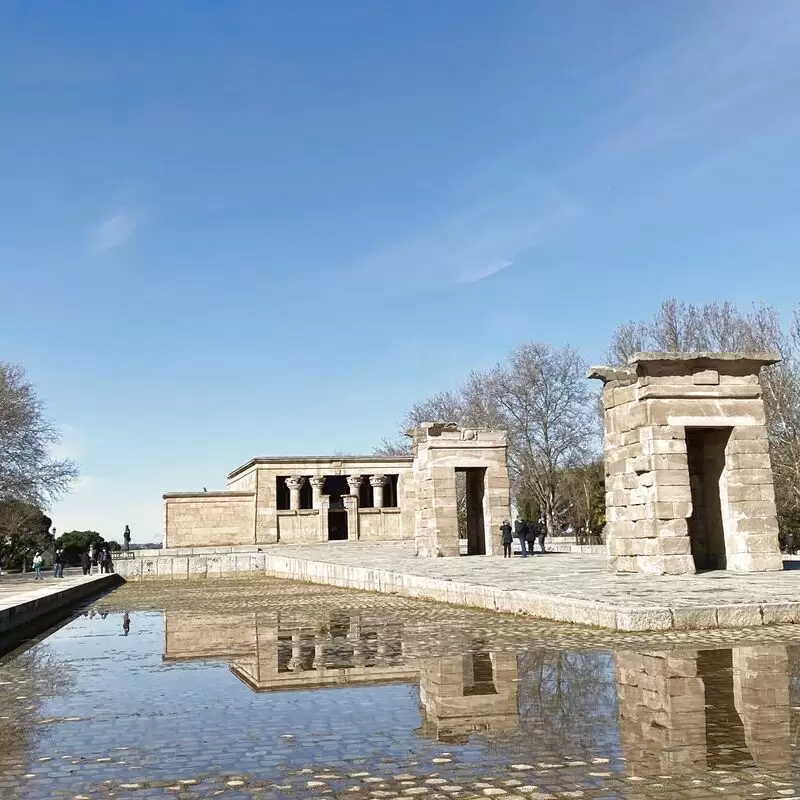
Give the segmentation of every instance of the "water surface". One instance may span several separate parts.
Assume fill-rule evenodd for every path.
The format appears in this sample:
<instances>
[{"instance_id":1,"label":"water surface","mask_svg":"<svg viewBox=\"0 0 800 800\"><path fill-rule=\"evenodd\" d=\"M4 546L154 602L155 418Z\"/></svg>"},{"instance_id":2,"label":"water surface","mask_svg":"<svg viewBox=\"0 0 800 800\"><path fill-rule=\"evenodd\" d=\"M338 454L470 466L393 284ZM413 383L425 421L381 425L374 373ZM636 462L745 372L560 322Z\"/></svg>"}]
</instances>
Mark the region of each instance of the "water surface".
<instances>
[{"instance_id":1,"label":"water surface","mask_svg":"<svg viewBox=\"0 0 800 800\"><path fill-rule=\"evenodd\" d=\"M793 628L680 635L613 634L398 598L264 579L240 581L126 585L80 611L68 624L0 659L0 797L273 797L460 797L597 798L682 797L778 798L793 796L795 740L798 729L798 651Z\"/></svg>"}]
</instances>

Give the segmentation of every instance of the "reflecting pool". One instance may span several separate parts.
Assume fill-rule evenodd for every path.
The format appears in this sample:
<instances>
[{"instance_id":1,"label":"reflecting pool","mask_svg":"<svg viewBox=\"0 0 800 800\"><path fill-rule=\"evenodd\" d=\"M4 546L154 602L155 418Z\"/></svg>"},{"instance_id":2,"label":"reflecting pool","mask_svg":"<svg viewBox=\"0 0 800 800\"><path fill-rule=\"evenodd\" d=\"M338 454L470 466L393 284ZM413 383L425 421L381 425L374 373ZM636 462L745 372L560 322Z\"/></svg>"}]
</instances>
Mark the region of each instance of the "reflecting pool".
<instances>
[{"instance_id":1,"label":"reflecting pool","mask_svg":"<svg viewBox=\"0 0 800 800\"><path fill-rule=\"evenodd\" d=\"M411 600L266 579L178 584L129 584L81 609L64 626L0 659L0 798L200 797L525 798L777 798L794 796L800 652L794 628L679 634L614 634Z\"/></svg>"}]
</instances>

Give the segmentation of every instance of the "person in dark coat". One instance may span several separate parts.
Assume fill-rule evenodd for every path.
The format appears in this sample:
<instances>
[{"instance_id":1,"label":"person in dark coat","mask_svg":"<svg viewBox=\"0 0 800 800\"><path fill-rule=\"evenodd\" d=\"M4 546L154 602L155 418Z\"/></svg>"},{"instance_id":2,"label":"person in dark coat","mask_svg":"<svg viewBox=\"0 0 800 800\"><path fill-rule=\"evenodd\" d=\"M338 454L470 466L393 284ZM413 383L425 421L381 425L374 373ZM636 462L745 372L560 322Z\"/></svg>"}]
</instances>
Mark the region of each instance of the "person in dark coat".
<instances>
[{"instance_id":1,"label":"person in dark coat","mask_svg":"<svg viewBox=\"0 0 800 800\"><path fill-rule=\"evenodd\" d=\"M91 563L88 552L85 551L81 553L81 565L84 576L90 574Z\"/></svg>"},{"instance_id":2,"label":"person in dark coat","mask_svg":"<svg viewBox=\"0 0 800 800\"><path fill-rule=\"evenodd\" d=\"M511 558L512 553L511 552L513 540L513 534L511 526L506 519L500 527L503 547L503 558Z\"/></svg>"},{"instance_id":3,"label":"person in dark coat","mask_svg":"<svg viewBox=\"0 0 800 800\"><path fill-rule=\"evenodd\" d=\"M534 546L537 536L537 527L535 523L531 521L525 521L525 537L526 539L528 552L532 555L534 554Z\"/></svg>"},{"instance_id":4,"label":"person in dark coat","mask_svg":"<svg viewBox=\"0 0 800 800\"><path fill-rule=\"evenodd\" d=\"M538 526L537 536L541 552L543 553L547 551L545 551L545 539L547 535L547 526L544 518L543 517L539 519Z\"/></svg>"},{"instance_id":5,"label":"person in dark coat","mask_svg":"<svg viewBox=\"0 0 800 800\"><path fill-rule=\"evenodd\" d=\"M527 556L526 547L525 524L523 519L519 518L514 522L514 536L520 540L521 556L526 559Z\"/></svg>"}]
</instances>

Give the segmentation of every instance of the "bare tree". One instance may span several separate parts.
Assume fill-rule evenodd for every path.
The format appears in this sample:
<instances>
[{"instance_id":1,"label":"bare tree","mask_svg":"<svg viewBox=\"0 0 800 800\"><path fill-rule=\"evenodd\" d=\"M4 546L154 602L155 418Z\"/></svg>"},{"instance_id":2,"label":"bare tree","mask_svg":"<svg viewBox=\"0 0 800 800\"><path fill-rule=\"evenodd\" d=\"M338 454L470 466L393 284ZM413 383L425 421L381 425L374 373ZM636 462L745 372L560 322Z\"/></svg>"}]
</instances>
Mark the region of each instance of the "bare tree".
<instances>
[{"instance_id":1,"label":"bare tree","mask_svg":"<svg viewBox=\"0 0 800 800\"><path fill-rule=\"evenodd\" d=\"M77 476L77 468L71 460L52 458L51 449L60 439L60 434L53 424L45 418L43 404L20 366L0 361L0 502L19 500L43 507L69 490L70 486Z\"/></svg>"},{"instance_id":2,"label":"bare tree","mask_svg":"<svg viewBox=\"0 0 800 800\"><path fill-rule=\"evenodd\" d=\"M446 391L434 395L427 399L413 405L406 415L404 422L404 427L409 428L417 426L424 422L461 422L464 418L464 411L460 394Z\"/></svg>"},{"instance_id":3,"label":"bare tree","mask_svg":"<svg viewBox=\"0 0 800 800\"><path fill-rule=\"evenodd\" d=\"M533 498L545 517L549 529L554 530L556 519L566 506L564 469L585 463L596 451L599 433L593 408L592 393L585 378L586 364L574 349L568 346L558 349L542 343L525 343L516 349L506 364L498 366L493 373L493 397L502 415L509 438L509 469L517 498L526 495Z\"/></svg>"},{"instance_id":4,"label":"bare tree","mask_svg":"<svg viewBox=\"0 0 800 800\"><path fill-rule=\"evenodd\" d=\"M457 391L440 393L413 406L404 420L409 427L424 422L455 422L462 425L503 429L508 433L509 471L515 496L518 501L533 500L546 517L550 527L568 504L564 494L565 468L583 464L596 453L599 431L591 389L585 378L586 364L572 347L557 349L542 343L527 343L519 346L506 361L487 371L473 371ZM461 506L463 492L458 491L457 495Z\"/></svg>"},{"instance_id":5,"label":"bare tree","mask_svg":"<svg viewBox=\"0 0 800 800\"><path fill-rule=\"evenodd\" d=\"M412 450L411 439L391 439L385 436L378 446L373 449L373 455L382 456L409 455Z\"/></svg>"}]
</instances>

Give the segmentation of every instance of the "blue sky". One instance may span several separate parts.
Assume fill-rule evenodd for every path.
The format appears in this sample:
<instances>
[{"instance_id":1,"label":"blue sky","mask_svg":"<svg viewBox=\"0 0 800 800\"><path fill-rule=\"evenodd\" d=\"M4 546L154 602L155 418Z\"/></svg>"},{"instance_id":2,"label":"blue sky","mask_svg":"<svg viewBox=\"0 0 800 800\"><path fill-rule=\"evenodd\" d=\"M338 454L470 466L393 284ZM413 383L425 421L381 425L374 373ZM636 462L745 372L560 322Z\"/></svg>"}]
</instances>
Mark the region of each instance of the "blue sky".
<instances>
[{"instance_id":1,"label":"blue sky","mask_svg":"<svg viewBox=\"0 0 800 800\"><path fill-rule=\"evenodd\" d=\"M766 301L787 312L798 299L800 79L800 2L564 2L442 0L397 2L169 2L41 4L7 1L0 6L0 199L1 357L24 364L66 436L60 450L78 459L83 476L73 495L52 510L58 529L93 528L117 537L127 522L139 541L160 536L163 491L222 487L227 471L253 456L369 451L417 399L457 384L471 368L492 365L524 338L575 344L591 362L600 359L616 324L652 314L662 299Z\"/></svg>"}]
</instances>

